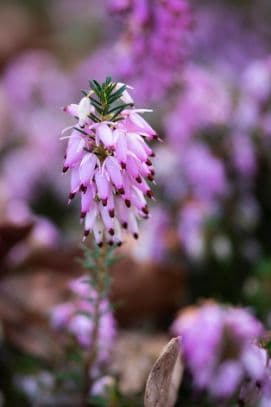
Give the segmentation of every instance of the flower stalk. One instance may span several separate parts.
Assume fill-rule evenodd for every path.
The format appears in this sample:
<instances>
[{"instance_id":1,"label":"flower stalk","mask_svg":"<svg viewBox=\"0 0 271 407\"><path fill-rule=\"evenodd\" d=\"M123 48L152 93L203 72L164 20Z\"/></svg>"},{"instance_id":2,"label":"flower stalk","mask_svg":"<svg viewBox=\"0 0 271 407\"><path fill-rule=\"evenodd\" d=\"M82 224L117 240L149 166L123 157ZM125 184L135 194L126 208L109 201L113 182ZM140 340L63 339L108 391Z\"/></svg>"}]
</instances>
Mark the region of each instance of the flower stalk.
<instances>
[{"instance_id":1,"label":"flower stalk","mask_svg":"<svg viewBox=\"0 0 271 407\"><path fill-rule=\"evenodd\" d=\"M146 142L158 139L157 133L143 118L140 114L150 110L146 109L136 109L127 85L114 82L109 76L102 84L94 80L89 82L90 90L82 91L83 96L79 103L66 106L64 110L76 119L76 125L64 130L72 130L70 136L63 138L68 138L68 144L64 160L63 173L70 171L70 187L69 202L79 193L81 196L81 221L84 221L84 239L92 232L97 245L96 250L90 251L86 249L85 254L87 261L85 265L91 272L89 278L89 289L94 289L95 294L88 298L84 295L85 300L89 300L88 308L92 311L79 316L79 323L76 327L87 329L89 335L82 340L86 345L86 355L84 369L83 397L82 402L83 407L91 405L91 394L95 380L97 380L97 368L101 360L100 356L103 351L103 346L100 341L102 320L109 309L105 309L105 304L109 305L108 300L110 281L108 269L114 258L108 246L121 246L123 239L122 234L125 230L137 239L139 235L138 226L139 219L146 219L150 216L147 200L154 197L148 182L154 182L155 173L152 163L152 158L156 155Z\"/></svg>"},{"instance_id":2,"label":"flower stalk","mask_svg":"<svg viewBox=\"0 0 271 407\"><path fill-rule=\"evenodd\" d=\"M109 286L108 282L109 280L107 260L108 254L108 246L104 246L99 249L98 255L96 258L96 271L93 277L93 273L90 273L90 281L93 286L95 286L97 295L94 301L93 306L93 312L91 315L93 325L93 329L91 335L91 346L87 354L85 363L84 372L84 379L83 394L82 407L86 407L91 405L89 401L90 396L93 383L92 369L95 365L97 361L97 356L99 353L99 331L100 327L101 307L102 302L107 294L108 294Z\"/></svg>"}]
</instances>

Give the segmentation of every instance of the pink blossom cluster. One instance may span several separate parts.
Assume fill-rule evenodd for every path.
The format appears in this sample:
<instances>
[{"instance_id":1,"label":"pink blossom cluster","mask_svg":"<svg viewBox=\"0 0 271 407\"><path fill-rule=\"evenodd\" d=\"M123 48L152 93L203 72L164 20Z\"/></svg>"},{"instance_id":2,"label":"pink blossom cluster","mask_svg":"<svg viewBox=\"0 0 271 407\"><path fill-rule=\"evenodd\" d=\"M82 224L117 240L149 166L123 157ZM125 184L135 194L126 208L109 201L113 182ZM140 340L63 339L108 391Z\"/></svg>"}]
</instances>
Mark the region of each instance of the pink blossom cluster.
<instances>
[{"instance_id":1,"label":"pink blossom cluster","mask_svg":"<svg viewBox=\"0 0 271 407\"><path fill-rule=\"evenodd\" d=\"M264 157L270 146L270 112L268 108L271 95L271 79L270 58L259 61L253 61L242 73L239 82L225 71L214 66L207 67L191 63L183 72L183 90L176 99L175 106L165 115L164 126L168 145L159 146L159 161L156 166L158 180L173 208L180 208L176 216L178 220L178 232L183 250L190 258L201 257L214 245L221 222L230 208L233 230L243 230L248 237L262 218L258 199L255 195L255 186L261 164L259 158ZM211 223L213 228L210 234L208 228ZM247 253L245 241L242 250ZM207 241L210 236L214 241Z\"/></svg>"},{"instance_id":2,"label":"pink blossom cluster","mask_svg":"<svg viewBox=\"0 0 271 407\"><path fill-rule=\"evenodd\" d=\"M180 343L186 367L192 376L194 385L197 390L206 390L212 399L223 400L239 396L240 387L248 381L260 384L265 382L267 373L267 352L256 344L263 332L262 324L245 309L218 305L212 302L206 302L202 306L189 308L183 311L175 321L172 327L173 334L180 336Z\"/></svg>"},{"instance_id":3,"label":"pink blossom cluster","mask_svg":"<svg viewBox=\"0 0 271 407\"><path fill-rule=\"evenodd\" d=\"M267 39L263 33L262 27L266 24L261 17L266 13L268 14L270 10L265 10L265 6L261 3L262 8L259 13L260 5L255 3L247 7L241 7L236 3L229 3L225 1L215 2L206 6L206 3L199 3L198 1L193 9L195 23L192 35L191 48L191 55L198 61L208 64L212 63L219 67L221 70L225 70L231 74L236 75L237 81L240 73L252 60L261 59L270 52L269 45ZM255 17L252 24L247 23L251 14Z\"/></svg>"},{"instance_id":4,"label":"pink blossom cluster","mask_svg":"<svg viewBox=\"0 0 271 407\"><path fill-rule=\"evenodd\" d=\"M97 104L92 97L93 91L81 99L79 103L67 106L64 110L77 119L76 123L69 138L64 164L63 173L70 169L71 177L70 200L79 192L81 195L81 219L85 219L85 227L84 234L85 238L92 230L96 242L100 247L105 242L111 245L122 245L122 229L126 230L137 239L138 235L138 218L148 219L149 211L146 198L152 198L153 194L146 180L154 181L154 171L151 159L154 155L152 149L147 145L146 141L157 139L157 134L144 118L139 114L148 110L144 109L134 109L132 98L124 86L124 90L119 99L125 103L126 108L121 110L115 119L116 114L112 112L103 117L97 113ZM117 92L123 84L111 83L113 90Z\"/></svg>"},{"instance_id":5,"label":"pink blossom cluster","mask_svg":"<svg viewBox=\"0 0 271 407\"><path fill-rule=\"evenodd\" d=\"M55 306L51 313L51 322L53 327L58 330L64 330L68 333L77 341L79 345L85 349L89 349L92 345L91 339L94 326L92 316L94 313L94 305L98 294L90 284L88 276L83 276L70 282L69 287L74 298L71 301L61 304ZM100 303L99 312L98 344L97 359L97 364L107 362L110 356L116 333L115 321L107 299L103 299Z\"/></svg>"},{"instance_id":6,"label":"pink blossom cluster","mask_svg":"<svg viewBox=\"0 0 271 407\"><path fill-rule=\"evenodd\" d=\"M127 81L131 82L140 93L139 98L149 101L153 100L157 101L170 89L179 81L178 77L179 73L182 68L187 52L190 29L192 20L190 6L186 0L162 0L158 1L150 0L109 0L109 10L114 13L119 15L125 20L124 31L122 34L120 42L117 48L118 53L117 66L118 76Z\"/></svg>"},{"instance_id":7,"label":"pink blossom cluster","mask_svg":"<svg viewBox=\"0 0 271 407\"><path fill-rule=\"evenodd\" d=\"M61 177L57 177L58 161L62 148L57 136L67 121L58 107L73 96L73 86L67 75L59 65L55 57L46 51L34 50L22 54L10 62L5 71L2 80L2 86L7 113L8 127L1 136L4 152L1 162L0 184L6 188L6 195L10 199L19 199L28 203L34 200L44 185L49 184L61 197L63 190ZM21 171L13 171L18 166L24 170ZM48 166L48 157L50 157L50 166ZM57 93L52 89L58 89ZM50 132L47 131L50 126Z\"/></svg>"}]
</instances>

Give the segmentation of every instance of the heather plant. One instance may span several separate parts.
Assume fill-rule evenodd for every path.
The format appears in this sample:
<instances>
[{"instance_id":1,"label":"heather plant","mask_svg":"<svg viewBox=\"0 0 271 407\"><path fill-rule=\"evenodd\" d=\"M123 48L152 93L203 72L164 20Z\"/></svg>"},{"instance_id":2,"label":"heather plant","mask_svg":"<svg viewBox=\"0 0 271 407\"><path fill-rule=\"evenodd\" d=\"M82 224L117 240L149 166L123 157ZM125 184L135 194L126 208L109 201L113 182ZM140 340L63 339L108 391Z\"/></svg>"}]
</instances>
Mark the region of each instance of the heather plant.
<instances>
[{"instance_id":1,"label":"heather plant","mask_svg":"<svg viewBox=\"0 0 271 407\"><path fill-rule=\"evenodd\" d=\"M118 247L128 241L121 250L136 260L136 268L144 279L146 262L156 285L155 271L165 268L164 279L170 279L171 266L179 268L184 294L176 303L193 303L200 298L212 297L219 300L184 309L174 322L171 332L178 337L178 347L184 372L177 403L190 407L271 407L270 341L257 317L271 325L270 308L270 190L271 78L269 18L270 5L264 0L255 3L240 1L200 2L184 0L79 0L60 0L56 2L36 2L50 20L51 32L30 45L46 47L51 51L34 50L9 61L0 84L1 147L0 206L2 219L14 222L37 221L28 240L12 248L7 257L7 264L17 268L33 249L49 248L55 250L58 242L70 243L71 231L77 237L76 223L70 222L77 209L75 202L67 209L65 204L66 182L70 182L69 202L76 201L81 205L80 220L83 225L83 275L69 283L69 298L51 311L51 323L65 349L65 367L54 377L42 373L21 384L28 394L35 392L35 404L39 402L38 380L51 394L51 405L57 404L52 383L63 386L64 403L127 407L128 401L121 402L116 381L111 375L110 363L117 333L111 294L110 267L117 259ZM139 102L153 103L156 107L155 125L165 142L150 148L149 143L158 138L157 133L142 116L150 110L135 108L133 94ZM83 86L89 76L101 79L110 71L120 82L108 78L103 82L91 81L79 100L64 107L65 115L58 107L75 97L78 86ZM147 322L147 331L158 322L165 329L173 315L160 316L160 312ZM33 218L32 212L42 213L44 208L57 224L65 228L63 235L46 219ZM163 304L173 297L173 291L165 290L158 300ZM66 146L63 170L65 177L60 177L59 157ZM151 212L148 203L153 198L153 188L159 202ZM255 316L239 304L253 304ZM67 123L74 123L62 132L61 143L56 136ZM229 301L239 306L218 305ZM159 158L153 168L152 160L156 154ZM164 387L159 384L155 389L164 393ZM29 10L35 2L27 1ZM71 392L76 400L68 400ZM139 231L141 219L145 226Z\"/></svg>"},{"instance_id":2,"label":"heather plant","mask_svg":"<svg viewBox=\"0 0 271 407\"><path fill-rule=\"evenodd\" d=\"M71 135L61 137L69 140L64 160L63 173L70 172L70 186L69 203L77 194L81 194L81 219L84 223L84 240L92 232L97 247L93 249L85 247L85 259L82 264L89 270L89 274L71 282L70 287L74 297L71 301L56 306L52 313L52 325L58 330L66 332L83 352L81 360L84 365L83 373L79 368L79 377L82 382L83 402L87 404L89 399L103 393L108 386L102 386L103 378L106 374L115 335L115 325L109 300L110 284L109 267L115 259L114 249L123 243L123 230L138 239L138 221L149 217L147 198L153 198L152 190L146 180L154 183L154 171L151 158L155 155L146 142L158 139L157 133L139 114L149 110L135 108L133 100L125 84L113 82L109 76L104 82L90 81L90 90L82 91L83 96L79 103L66 106L63 110L75 118L76 124L64 130L63 133L71 129Z\"/></svg>"}]
</instances>

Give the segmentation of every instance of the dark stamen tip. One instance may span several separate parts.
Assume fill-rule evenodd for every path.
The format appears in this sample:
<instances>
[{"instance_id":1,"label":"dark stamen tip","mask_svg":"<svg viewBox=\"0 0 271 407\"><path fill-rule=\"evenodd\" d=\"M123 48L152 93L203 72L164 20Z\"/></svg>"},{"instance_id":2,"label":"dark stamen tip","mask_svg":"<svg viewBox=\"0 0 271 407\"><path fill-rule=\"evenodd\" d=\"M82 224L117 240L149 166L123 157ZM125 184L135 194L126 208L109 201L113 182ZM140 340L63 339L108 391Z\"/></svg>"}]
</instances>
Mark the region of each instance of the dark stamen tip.
<instances>
[{"instance_id":1,"label":"dark stamen tip","mask_svg":"<svg viewBox=\"0 0 271 407\"><path fill-rule=\"evenodd\" d=\"M118 247L122 246L122 242L120 240L117 244Z\"/></svg>"},{"instance_id":2,"label":"dark stamen tip","mask_svg":"<svg viewBox=\"0 0 271 407\"><path fill-rule=\"evenodd\" d=\"M149 211L148 207L146 206L142 208L142 212L147 215L148 215Z\"/></svg>"},{"instance_id":3,"label":"dark stamen tip","mask_svg":"<svg viewBox=\"0 0 271 407\"><path fill-rule=\"evenodd\" d=\"M97 242L97 246L100 248L104 247L103 246L103 242L99 242L98 244Z\"/></svg>"},{"instance_id":4,"label":"dark stamen tip","mask_svg":"<svg viewBox=\"0 0 271 407\"><path fill-rule=\"evenodd\" d=\"M63 173L66 173L68 171L69 167L68 166L64 166L62 170Z\"/></svg>"},{"instance_id":5,"label":"dark stamen tip","mask_svg":"<svg viewBox=\"0 0 271 407\"><path fill-rule=\"evenodd\" d=\"M85 230L84 232L84 236L87 237L89 235L90 231L89 230Z\"/></svg>"},{"instance_id":6,"label":"dark stamen tip","mask_svg":"<svg viewBox=\"0 0 271 407\"><path fill-rule=\"evenodd\" d=\"M121 164L121 168L124 169L126 169L126 163L122 162Z\"/></svg>"},{"instance_id":7,"label":"dark stamen tip","mask_svg":"<svg viewBox=\"0 0 271 407\"><path fill-rule=\"evenodd\" d=\"M122 187L118 189L118 193L122 195L125 193L124 188Z\"/></svg>"},{"instance_id":8,"label":"dark stamen tip","mask_svg":"<svg viewBox=\"0 0 271 407\"><path fill-rule=\"evenodd\" d=\"M81 212L80 217L82 219L84 219L86 215L86 212Z\"/></svg>"},{"instance_id":9,"label":"dark stamen tip","mask_svg":"<svg viewBox=\"0 0 271 407\"><path fill-rule=\"evenodd\" d=\"M81 184L80 187L81 192L86 193L87 189L87 187L85 185Z\"/></svg>"},{"instance_id":10,"label":"dark stamen tip","mask_svg":"<svg viewBox=\"0 0 271 407\"><path fill-rule=\"evenodd\" d=\"M127 199L125 199L125 203L128 208L132 207L131 206L131 201Z\"/></svg>"},{"instance_id":11,"label":"dark stamen tip","mask_svg":"<svg viewBox=\"0 0 271 407\"><path fill-rule=\"evenodd\" d=\"M261 389L262 385L262 383L258 381L256 383L256 387L259 389Z\"/></svg>"},{"instance_id":12,"label":"dark stamen tip","mask_svg":"<svg viewBox=\"0 0 271 407\"><path fill-rule=\"evenodd\" d=\"M105 206L107 205L107 199L102 199L102 203L104 207Z\"/></svg>"},{"instance_id":13,"label":"dark stamen tip","mask_svg":"<svg viewBox=\"0 0 271 407\"><path fill-rule=\"evenodd\" d=\"M112 236L113 236L115 232L114 233L114 228L113 230L112 228L108 230L108 233Z\"/></svg>"},{"instance_id":14,"label":"dark stamen tip","mask_svg":"<svg viewBox=\"0 0 271 407\"><path fill-rule=\"evenodd\" d=\"M114 219L115 213L114 209L110 209L109 211L109 215L112 219L113 217Z\"/></svg>"},{"instance_id":15,"label":"dark stamen tip","mask_svg":"<svg viewBox=\"0 0 271 407\"><path fill-rule=\"evenodd\" d=\"M122 225L122 226L125 230L126 228L127 230L128 224L127 222L123 222Z\"/></svg>"},{"instance_id":16,"label":"dark stamen tip","mask_svg":"<svg viewBox=\"0 0 271 407\"><path fill-rule=\"evenodd\" d=\"M133 237L137 240L139 236L137 235L139 234L135 233L134 232Z\"/></svg>"},{"instance_id":17,"label":"dark stamen tip","mask_svg":"<svg viewBox=\"0 0 271 407\"><path fill-rule=\"evenodd\" d=\"M137 178L136 176L136 180L138 183L142 183L142 179L139 175Z\"/></svg>"},{"instance_id":18,"label":"dark stamen tip","mask_svg":"<svg viewBox=\"0 0 271 407\"><path fill-rule=\"evenodd\" d=\"M145 163L147 164L145 165L152 166L152 163L150 159L147 159Z\"/></svg>"}]
</instances>

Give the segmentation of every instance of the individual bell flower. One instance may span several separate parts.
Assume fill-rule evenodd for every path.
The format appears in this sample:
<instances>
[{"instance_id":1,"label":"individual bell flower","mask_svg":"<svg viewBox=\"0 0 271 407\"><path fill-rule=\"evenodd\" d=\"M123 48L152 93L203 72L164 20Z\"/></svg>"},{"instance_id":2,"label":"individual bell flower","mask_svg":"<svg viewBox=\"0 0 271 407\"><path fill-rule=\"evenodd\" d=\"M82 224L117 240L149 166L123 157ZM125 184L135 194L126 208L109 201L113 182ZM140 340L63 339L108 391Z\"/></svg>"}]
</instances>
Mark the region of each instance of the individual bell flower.
<instances>
[{"instance_id":1,"label":"individual bell flower","mask_svg":"<svg viewBox=\"0 0 271 407\"><path fill-rule=\"evenodd\" d=\"M70 114L78 118L78 123L81 128L84 128L85 124L89 121L89 116L90 114L95 112L95 110L94 106L90 103L90 99L87 97L83 97L78 104L71 104L65 107L64 106L64 111L66 111Z\"/></svg>"},{"instance_id":2,"label":"individual bell flower","mask_svg":"<svg viewBox=\"0 0 271 407\"><path fill-rule=\"evenodd\" d=\"M90 82L90 92L84 92L84 96L79 103L67 106L64 110L77 120L77 124L63 131L72 130L70 135L62 138L68 138L68 143L64 161L63 172L70 170L70 191L69 200L73 199L77 194L81 194L81 219L85 222L84 238L92 231L96 242L100 247L105 243L112 245L121 245L123 238L123 228L138 239L138 219L145 219L149 217L148 199L153 197L149 182L154 182L155 171L151 159L156 155L146 142L158 139L157 133L140 114L150 110L134 108L133 100L124 84L112 82L109 77L105 82L101 84L96 81Z\"/></svg>"},{"instance_id":3,"label":"individual bell flower","mask_svg":"<svg viewBox=\"0 0 271 407\"><path fill-rule=\"evenodd\" d=\"M127 90L124 90L121 96L121 100L125 103L132 104L132 105L134 104L134 100L133 99ZM118 90L126 84L119 82L116 85L115 89ZM127 85L126 87L129 89L133 89L132 87Z\"/></svg>"}]
</instances>

